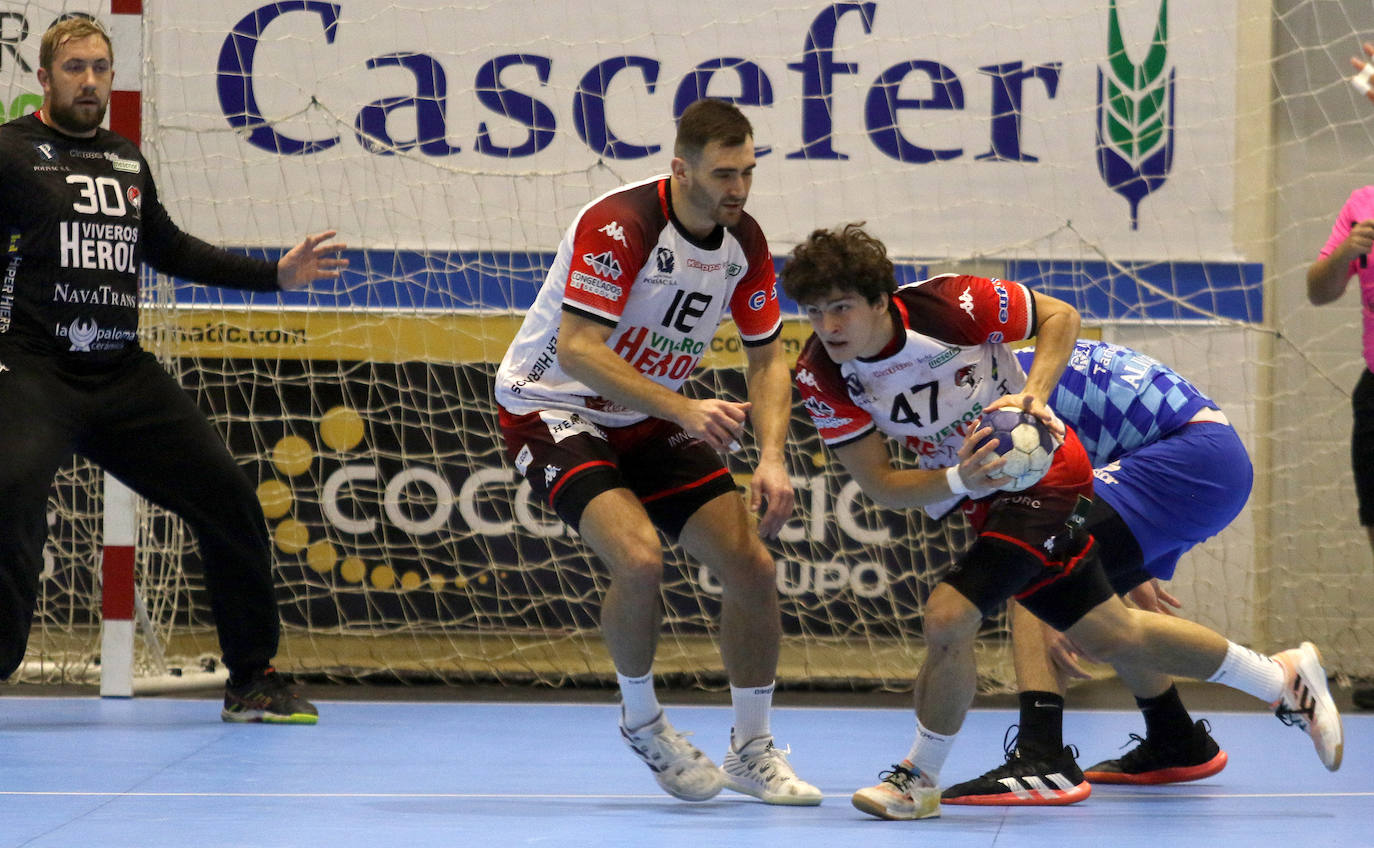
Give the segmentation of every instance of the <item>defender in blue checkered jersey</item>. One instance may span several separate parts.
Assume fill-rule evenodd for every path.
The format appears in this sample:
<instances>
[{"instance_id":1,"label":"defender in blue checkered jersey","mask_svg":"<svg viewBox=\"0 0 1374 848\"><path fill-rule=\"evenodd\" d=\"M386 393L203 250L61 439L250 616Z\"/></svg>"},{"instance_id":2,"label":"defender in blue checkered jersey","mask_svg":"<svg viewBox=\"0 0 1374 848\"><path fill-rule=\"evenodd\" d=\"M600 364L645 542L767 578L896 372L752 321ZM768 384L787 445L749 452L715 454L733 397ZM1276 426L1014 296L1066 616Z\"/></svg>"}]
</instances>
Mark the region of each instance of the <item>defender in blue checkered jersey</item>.
<instances>
[{"instance_id":1,"label":"defender in blue checkered jersey","mask_svg":"<svg viewBox=\"0 0 1374 848\"><path fill-rule=\"evenodd\" d=\"M1245 446L1216 403L1172 369L1146 354L1115 344L1080 339L1049 404L1078 435L1095 467L1094 501L1089 518L1089 528L1102 547L1102 560L1114 590L1144 609L1171 615L1180 602L1157 584L1172 577L1180 555L1225 528L1242 510L1251 490L1253 471ZM1027 761L1045 761L1045 774L1054 773L1063 754L1062 717L1066 677L1085 677L1072 644L1014 603L1011 614L1020 703L1020 721L1015 743L1008 745L1007 763L974 780L950 787L943 794L943 803L998 805L1060 804L1073 801L1057 792L1012 792L1000 780L1013 765L1023 775ZM1121 675L1145 715L1146 733L1128 753L1083 770L1089 782L1124 784L1162 784L1203 779L1224 769L1228 757L1210 736L1206 720L1193 722L1170 678L1154 672ZM1032 348L1017 352L1024 367L1033 355Z\"/></svg>"}]
</instances>

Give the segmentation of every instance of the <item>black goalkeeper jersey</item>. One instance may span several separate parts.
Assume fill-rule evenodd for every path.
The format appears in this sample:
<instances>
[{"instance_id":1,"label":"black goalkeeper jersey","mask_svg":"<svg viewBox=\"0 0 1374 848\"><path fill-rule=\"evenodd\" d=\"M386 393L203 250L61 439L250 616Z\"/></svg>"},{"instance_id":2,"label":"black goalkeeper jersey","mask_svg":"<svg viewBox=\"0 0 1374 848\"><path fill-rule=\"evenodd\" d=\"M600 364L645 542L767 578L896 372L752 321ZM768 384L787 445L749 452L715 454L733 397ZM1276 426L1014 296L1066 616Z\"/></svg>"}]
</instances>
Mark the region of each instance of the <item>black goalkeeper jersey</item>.
<instances>
[{"instance_id":1,"label":"black goalkeeper jersey","mask_svg":"<svg viewBox=\"0 0 1374 848\"><path fill-rule=\"evenodd\" d=\"M165 274L200 283L263 291L276 290L276 263L253 259L216 248L178 229L160 203L150 168L136 147L118 134L100 128L92 139L66 136L30 114L0 126L0 351L11 345L75 364L99 364L137 346L139 268L143 261Z\"/></svg>"}]
</instances>

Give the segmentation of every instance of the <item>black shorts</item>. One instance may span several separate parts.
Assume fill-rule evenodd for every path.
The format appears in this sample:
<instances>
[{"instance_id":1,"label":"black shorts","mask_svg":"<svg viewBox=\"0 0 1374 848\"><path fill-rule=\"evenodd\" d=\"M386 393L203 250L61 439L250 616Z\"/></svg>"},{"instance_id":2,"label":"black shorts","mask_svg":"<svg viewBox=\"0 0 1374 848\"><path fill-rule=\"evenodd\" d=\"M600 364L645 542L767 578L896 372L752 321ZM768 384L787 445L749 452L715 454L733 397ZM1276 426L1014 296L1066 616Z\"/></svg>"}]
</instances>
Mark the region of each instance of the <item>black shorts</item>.
<instances>
[{"instance_id":1,"label":"black shorts","mask_svg":"<svg viewBox=\"0 0 1374 848\"><path fill-rule=\"evenodd\" d=\"M577 528L586 505L596 496L611 489L627 488L640 499L656 527L675 539L693 514L720 495L738 491L734 480L717 452L670 421L653 418L625 427L602 427L589 421L576 412L545 410L517 416L501 409L500 424L510 460L529 483L534 494L553 509L570 527Z\"/></svg>"},{"instance_id":2,"label":"black shorts","mask_svg":"<svg viewBox=\"0 0 1374 848\"><path fill-rule=\"evenodd\" d=\"M1360 525L1367 527L1374 526L1374 374L1365 368L1352 394L1353 424L1351 450Z\"/></svg>"},{"instance_id":3,"label":"black shorts","mask_svg":"<svg viewBox=\"0 0 1374 848\"><path fill-rule=\"evenodd\" d=\"M1123 596L1155 576L1145 568L1143 551L1130 528L1112 506L1100 498L1094 498L1088 514L1087 528L1097 542L1103 570L1114 592Z\"/></svg>"},{"instance_id":4,"label":"black shorts","mask_svg":"<svg viewBox=\"0 0 1374 848\"><path fill-rule=\"evenodd\" d=\"M1014 597L1034 615L1062 632L1114 594L1099 557L1099 548L1087 528L1092 489L1092 467L1081 444L1070 429L1065 442L1056 453L1054 464L1044 479L1024 492L1002 492L978 501L966 502L964 511L979 534L973 545L951 568L945 580L986 615L993 615L1008 598Z\"/></svg>"}]
</instances>

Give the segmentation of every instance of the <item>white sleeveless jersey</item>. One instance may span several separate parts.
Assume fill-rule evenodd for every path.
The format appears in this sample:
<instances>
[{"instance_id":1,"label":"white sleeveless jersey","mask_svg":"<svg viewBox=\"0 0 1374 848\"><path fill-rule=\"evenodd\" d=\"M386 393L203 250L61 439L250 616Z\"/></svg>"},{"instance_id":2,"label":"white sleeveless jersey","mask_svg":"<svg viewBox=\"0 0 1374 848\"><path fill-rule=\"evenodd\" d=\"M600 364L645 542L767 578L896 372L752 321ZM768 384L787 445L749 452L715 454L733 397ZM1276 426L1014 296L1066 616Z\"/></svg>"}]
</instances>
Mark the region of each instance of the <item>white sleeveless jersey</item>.
<instances>
[{"instance_id":1,"label":"white sleeveless jersey","mask_svg":"<svg viewBox=\"0 0 1374 848\"><path fill-rule=\"evenodd\" d=\"M772 259L760 227L747 212L736 227L719 227L705 240L695 239L674 223L667 175L613 190L584 207L566 233L541 290L499 368L495 380L495 399L504 410L519 415L545 409L576 411L596 425L626 426L648 418L647 414L615 404L565 373L558 360L557 334L564 309L615 328L606 344L647 378L676 392L704 356L728 307L745 345L768 344L778 336L781 325Z\"/></svg>"},{"instance_id":2,"label":"white sleeveless jersey","mask_svg":"<svg viewBox=\"0 0 1374 848\"><path fill-rule=\"evenodd\" d=\"M1027 376L1007 343L1031 337L1036 321L1032 292L1019 283L961 275L946 275L900 288L892 298L892 311L903 336L877 357L835 364L813 333L799 358L796 379L805 406L826 445L839 448L877 430L899 442L915 454L922 468L940 468L958 464L958 451L970 431L970 424L989 403L1003 395L1022 391ZM942 514L948 504L934 504L927 508L934 515Z\"/></svg>"}]
</instances>

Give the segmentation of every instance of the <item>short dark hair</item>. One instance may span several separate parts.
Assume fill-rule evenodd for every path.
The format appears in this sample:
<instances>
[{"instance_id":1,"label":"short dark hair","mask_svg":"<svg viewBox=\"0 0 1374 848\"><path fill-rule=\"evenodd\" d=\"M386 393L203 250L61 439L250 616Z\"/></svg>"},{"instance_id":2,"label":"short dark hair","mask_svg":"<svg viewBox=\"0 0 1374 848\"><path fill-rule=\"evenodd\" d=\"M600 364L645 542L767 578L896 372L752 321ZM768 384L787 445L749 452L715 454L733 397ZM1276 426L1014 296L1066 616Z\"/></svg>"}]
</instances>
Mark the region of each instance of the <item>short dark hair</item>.
<instances>
[{"instance_id":1,"label":"short dark hair","mask_svg":"<svg viewBox=\"0 0 1374 848\"><path fill-rule=\"evenodd\" d=\"M871 304L877 304L883 294L891 295L897 288L893 265L882 242L862 229L863 222L847 224L836 230L816 229L794 249L781 270L783 292L797 303L805 304L823 297L836 289L860 294Z\"/></svg>"},{"instance_id":2,"label":"short dark hair","mask_svg":"<svg viewBox=\"0 0 1374 848\"><path fill-rule=\"evenodd\" d=\"M79 14L71 14L57 21L44 33L40 45L39 65L51 74L57 52L61 45L74 40L79 41L94 35L101 36L110 52L111 61L113 61L113 49L109 35L98 21L88 16Z\"/></svg>"},{"instance_id":3,"label":"short dark hair","mask_svg":"<svg viewBox=\"0 0 1374 848\"><path fill-rule=\"evenodd\" d=\"M725 101L703 98L692 103L682 114L679 120L674 150L674 156L695 161L710 142L717 141L729 148L747 143L753 135L752 125L737 107Z\"/></svg>"}]
</instances>

